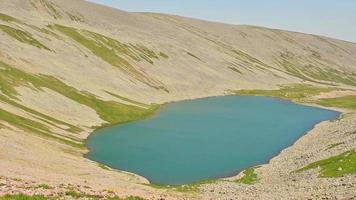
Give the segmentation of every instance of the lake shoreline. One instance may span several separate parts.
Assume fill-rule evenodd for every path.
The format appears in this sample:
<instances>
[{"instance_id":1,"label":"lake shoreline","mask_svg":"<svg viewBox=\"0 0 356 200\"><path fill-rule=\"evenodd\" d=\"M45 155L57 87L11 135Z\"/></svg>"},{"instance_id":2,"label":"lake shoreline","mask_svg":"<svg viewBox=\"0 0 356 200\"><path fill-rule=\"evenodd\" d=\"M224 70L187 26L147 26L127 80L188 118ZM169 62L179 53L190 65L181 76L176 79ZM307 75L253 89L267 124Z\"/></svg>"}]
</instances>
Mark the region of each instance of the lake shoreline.
<instances>
[{"instance_id":1,"label":"lake shoreline","mask_svg":"<svg viewBox=\"0 0 356 200\"><path fill-rule=\"evenodd\" d=\"M227 94L222 95L217 95L205 97L186 99L177 101L173 101L158 105L159 107L158 109L149 115L148 115L143 118L122 123L114 124L107 125L94 130L89 135L85 140L85 146L89 151L83 155L83 157L92 161L96 162L101 165L108 166L111 170L124 173L131 174L144 179L149 183L149 185L155 186L168 187L174 187L195 184L203 183L209 180L210 181L229 180L240 177L242 173L245 170L251 167L258 167L263 166L269 164L271 160L278 156L285 150L289 148L292 148L294 144L301 140L318 125L322 123L341 119L342 115L348 112L348 110L339 108L335 108L327 107L311 103L302 102L294 101L294 100L277 97L262 95L245 95ZM265 160L262 164L252 165L241 170L237 170L229 175L223 176L213 177L199 181L189 183L185 184L173 185L162 185L154 183L148 178L142 175L135 173L115 168L98 161L92 160L87 156L90 152L90 148L86 145L88 140L93 134L101 134L97 132L99 131L116 126L121 125L132 123L139 121L143 121L157 116L168 105L176 103L180 103L198 100L204 99L208 99L222 97L227 97L230 96L257 96L266 97L289 102L294 104L306 106L311 107L315 107L331 111L335 111L338 112L338 116L334 119L326 120L319 122L313 125L311 129L309 129L294 141L290 144L288 144L284 147L277 153L271 156Z\"/></svg>"}]
</instances>

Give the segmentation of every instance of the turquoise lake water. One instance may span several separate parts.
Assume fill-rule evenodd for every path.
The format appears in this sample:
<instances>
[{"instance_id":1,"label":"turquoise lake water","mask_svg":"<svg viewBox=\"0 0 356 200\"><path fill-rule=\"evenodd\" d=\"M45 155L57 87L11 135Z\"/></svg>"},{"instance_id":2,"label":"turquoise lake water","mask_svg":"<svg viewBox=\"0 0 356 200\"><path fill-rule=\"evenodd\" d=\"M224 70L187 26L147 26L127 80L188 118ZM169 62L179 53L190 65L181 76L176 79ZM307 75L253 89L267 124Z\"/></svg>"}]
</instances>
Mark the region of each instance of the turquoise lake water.
<instances>
[{"instance_id":1,"label":"turquoise lake water","mask_svg":"<svg viewBox=\"0 0 356 200\"><path fill-rule=\"evenodd\" d=\"M226 97L217 97L187 101L169 104L153 117L143 120L115 126L98 130L88 138L87 145L90 151L87 155L88 158L105 164L113 168L138 174L147 178L151 183L163 185L179 185L214 178L232 176L248 167L266 163L271 158L293 143L319 122L337 118L340 113L334 111L308 106L298 105L291 102L274 98L247 96L228 96Z\"/></svg>"}]
</instances>

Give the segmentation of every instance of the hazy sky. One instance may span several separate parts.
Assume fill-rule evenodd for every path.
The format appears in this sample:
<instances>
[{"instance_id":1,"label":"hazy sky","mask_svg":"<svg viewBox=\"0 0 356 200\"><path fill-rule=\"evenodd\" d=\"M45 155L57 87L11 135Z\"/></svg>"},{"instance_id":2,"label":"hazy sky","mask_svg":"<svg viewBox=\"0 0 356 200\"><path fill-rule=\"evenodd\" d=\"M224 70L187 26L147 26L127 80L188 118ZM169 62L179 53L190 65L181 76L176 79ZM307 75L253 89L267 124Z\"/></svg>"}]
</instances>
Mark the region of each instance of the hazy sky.
<instances>
[{"instance_id":1,"label":"hazy sky","mask_svg":"<svg viewBox=\"0 0 356 200\"><path fill-rule=\"evenodd\" d=\"M350 41L356 42L356 0L89 0L94 2L104 4L124 10L129 11L138 11L166 13L228 23L235 24L243 24L263 26L268 27L323 35Z\"/></svg>"}]
</instances>

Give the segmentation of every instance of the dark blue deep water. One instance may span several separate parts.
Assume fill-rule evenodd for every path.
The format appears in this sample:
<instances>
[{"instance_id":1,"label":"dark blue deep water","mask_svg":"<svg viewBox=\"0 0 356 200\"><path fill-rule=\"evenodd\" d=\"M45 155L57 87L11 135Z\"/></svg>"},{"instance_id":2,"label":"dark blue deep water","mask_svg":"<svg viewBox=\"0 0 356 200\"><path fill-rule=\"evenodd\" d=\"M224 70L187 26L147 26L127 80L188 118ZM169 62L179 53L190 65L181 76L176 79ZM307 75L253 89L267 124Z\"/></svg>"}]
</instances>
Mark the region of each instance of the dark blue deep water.
<instances>
[{"instance_id":1,"label":"dark blue deep water","mask_svg":"<svg viewBox=\"0 0 356 200\"><path fill-rule=\"evenodd\" d=\"M90 136L86 144L91 151L86 157L117 169L135 173L145 177L155 184L168 185L179 185L212 178L231 176L248 167L265 163L283 149L291 145L319 122L337 118L340 114L334 111L308 106L298 105L291 102L274 98L247 96L230 96L226 97L218 97L173 103L166 106L156 115L144 120L100 129Z\"/></svg>"}]
</instances>

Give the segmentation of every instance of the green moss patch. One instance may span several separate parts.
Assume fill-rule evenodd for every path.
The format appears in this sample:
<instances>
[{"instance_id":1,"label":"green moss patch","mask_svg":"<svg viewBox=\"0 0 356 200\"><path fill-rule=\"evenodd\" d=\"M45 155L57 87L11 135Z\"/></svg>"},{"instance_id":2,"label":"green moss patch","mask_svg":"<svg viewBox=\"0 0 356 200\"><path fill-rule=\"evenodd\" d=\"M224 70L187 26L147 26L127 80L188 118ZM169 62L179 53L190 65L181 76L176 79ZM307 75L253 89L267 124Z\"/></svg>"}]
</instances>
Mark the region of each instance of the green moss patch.
<instances>
[{"instance_id":1,"label":"green moss patch","mask_svg":"<svg viewBox=\"0 0 356 200\"><path fill-rule=\"evenodd\" d=\"M356 153L355 149L350 151L346 152L336 156L331 157L327 159L321 160L310 164L296 171L297 172L301 172L303 171L317 168L320 169L320 177L341 177L347 174L356 174Z\"/></svg>"},{"instance_id":2,"label":"green moss patch","mask_svg":"<svg viewBox=\"0 0 356 200\"><path fill-rule=\"evenodd\" d=\"M244 173L244 176L241 178L235 181L237 183L241 183L250 185L255 184L258 180L257 174L254 172L255 168L250 168L246 169L243 173Z\"/></svg>"}]
</instances>

